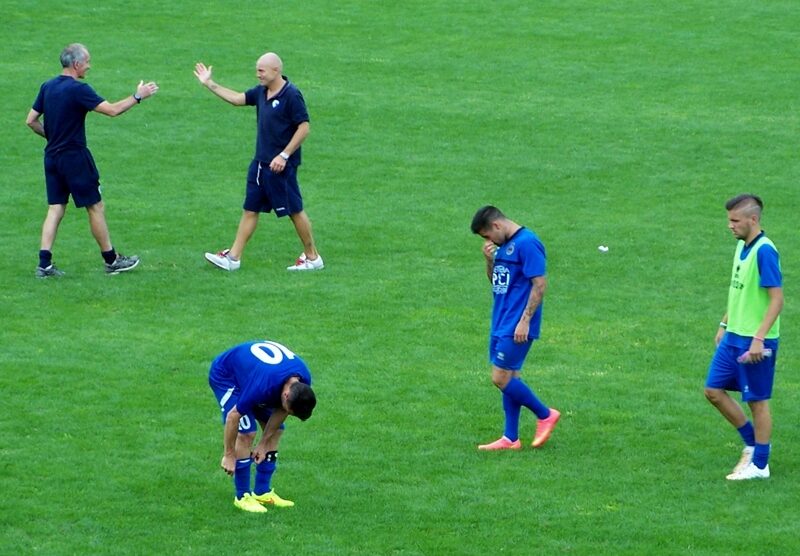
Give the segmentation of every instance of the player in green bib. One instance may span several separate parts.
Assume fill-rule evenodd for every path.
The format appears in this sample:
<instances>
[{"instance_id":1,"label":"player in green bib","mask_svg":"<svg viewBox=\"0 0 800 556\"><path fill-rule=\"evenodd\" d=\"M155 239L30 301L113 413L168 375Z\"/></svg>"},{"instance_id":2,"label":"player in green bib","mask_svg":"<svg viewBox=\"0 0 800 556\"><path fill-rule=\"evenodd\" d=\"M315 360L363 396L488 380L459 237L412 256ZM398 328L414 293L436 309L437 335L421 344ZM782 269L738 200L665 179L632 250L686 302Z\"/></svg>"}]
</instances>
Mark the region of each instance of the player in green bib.
<instances>
[{"instance_id":1,"label":"player in green bib","mask_svg":"<svg viewBox=\"0 0 800 556\"><path fill-rule=\"evenodd\" d=\"M744 443L740 460L726 479L731 480L744 480L770 477L769 463L772 422L769 403L772 392L778 349L780 322L779 315L783 306L782 277L779 255L775 246L766 236L761 227L762 200L755 195L742 194L726 202L729 228L738 240L733 260L727 310L721 321L716 337L717 348L709 368L705 386L705 396L738 431ZM751 410L752 422L748 420L741 406L726 391L739 391Z\"/></svg>"}]
</instances>

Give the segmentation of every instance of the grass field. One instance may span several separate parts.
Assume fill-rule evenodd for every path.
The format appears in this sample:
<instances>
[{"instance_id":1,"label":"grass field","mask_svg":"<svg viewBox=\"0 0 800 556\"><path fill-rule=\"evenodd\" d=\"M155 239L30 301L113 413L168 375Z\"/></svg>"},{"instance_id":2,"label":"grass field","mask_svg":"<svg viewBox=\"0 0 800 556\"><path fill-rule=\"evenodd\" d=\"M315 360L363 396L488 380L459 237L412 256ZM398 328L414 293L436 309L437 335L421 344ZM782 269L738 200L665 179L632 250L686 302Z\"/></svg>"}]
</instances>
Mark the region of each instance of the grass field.
<instances>
[{"instance_id":1,"label":"grass field","mask_svg":"<svg viewBox=\"0 0 800 556\"><path fill-rule=\"evenodd\" d=\"M0 269L0 386L4 405L0 422L0 554L796 554L800 458L799 397L797 208L800 204L800 65L796 53L800 18L794 2L517 1L318 1L248 4L109 0L72 9L56 1L4 3L2 194L0 238L8 253ZM772 479L733 485L723 479L739 456L738 436L703 398L702 386L725 299L734 241L726 228L725 199L744 191L759 193L766 202L765 228L781 252L785 283L782 344L774 403ZM565 416L545 449L496 454L477 453L475 445L498 437L502 424L500 397L490 383L486 352L490 298L478 239L468 231L473 212L489 202L538 232L549 250L549 281L542 334L523 371L528 383ZM41 83L57 73L60 48L78 40L93 53L87 82L112 102L130 94L140 79L158 81L161 91L117 120L89 114L86 131L102 177L111 236L119 251L142 256L142 265L130 275L106 277L83 211L69 208L54 250L55 262L68 274L60 280L34 280L41 223L45 211L40 140L23 121ZM232 484L219 468L222 429L206 375L213 356L236 343L262 337L282 342L304 357L312 369L320 404L311 421L289 423L274 486L297 507L256 517L234 509ZM303 90L312 120L299 177L326 269L306 276L284 271L301 249L289 222L265 215L237 273L215 271L201 253L226 247L233 239L255 135L254 111L227 105L199 86L191 71L198 60L214 66L215 80L238 91L255 85L254 60L269 49L283 56L286 75ZM530 438L535 422L524 413L521 432Z\"/></svg>"}]
</instances>

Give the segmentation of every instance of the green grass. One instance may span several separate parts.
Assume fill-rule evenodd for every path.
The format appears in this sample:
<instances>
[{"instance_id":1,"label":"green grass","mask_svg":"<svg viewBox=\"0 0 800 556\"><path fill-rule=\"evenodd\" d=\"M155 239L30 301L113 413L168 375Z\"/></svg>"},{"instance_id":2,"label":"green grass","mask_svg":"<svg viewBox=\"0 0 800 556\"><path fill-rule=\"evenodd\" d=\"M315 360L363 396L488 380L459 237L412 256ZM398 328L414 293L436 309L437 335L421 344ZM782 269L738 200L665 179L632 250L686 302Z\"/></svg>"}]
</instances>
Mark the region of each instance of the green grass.
<instances>
[{"instance_id":1,"label":"green grass","mask_svg":"<svg viewBox=\"0 0 800 556\"><path fill-rule=\"evenodd\" d=\"M789 554L798 552L796 479L800 463L797 309L798 104L797 13L793 2L521 2L505 1L303 2L249 6L111 1L70 10L52 1L6 3L3 36L15 49L0 61L5 80L0 237L8 255L0 269L0 380L4 417L0 422L0 553L5 554L695 554ZM756 484L728 484L723 478L738 456L737 436L702 397L702 386L725 296L733 241L726 229L724 200L745 190L766 199L765 227L782 253L787 303L774 403L773 478ZM156 79L162 91L118 119L88 116L88 138L101 172L112 239L120 251L142 255L143 265L130 275L106 277L83 212L70 206L56 243L55 261L68 275L54 282L33 279L44 203L40 140L23 123L40 83L58 72L58 51L71 41L85 42L93 54L88 82L112 102L131 93L139 79ZM490 384L486 352L490 297L477 238L468 233L472 213L491 202L540 234L550 254L544 332L523 370L527 381L565 417L545 449L511 454L478 454L474 445L497 437L501 424L500 397ZM289 423L274 485L298 507L254 517L233 509L231 481L219 470L221 427L206 377L211 358L236 342L263 337L286 343L311 365L320 404L311 421ZM255 58L268 49L283 55L286 74L303 90L313 122L299 177L327 269L310 275L289 275L284 269L301 249L289 222L265 215L237 274L213 271L201 256L232 241L255 135L253 111L230 107L200 87L191 73L196 60L213 65L216 80L239 91L253 85ZM533 419L523 415L522 434L532 435Z\"/></svg>"}]
</instances>

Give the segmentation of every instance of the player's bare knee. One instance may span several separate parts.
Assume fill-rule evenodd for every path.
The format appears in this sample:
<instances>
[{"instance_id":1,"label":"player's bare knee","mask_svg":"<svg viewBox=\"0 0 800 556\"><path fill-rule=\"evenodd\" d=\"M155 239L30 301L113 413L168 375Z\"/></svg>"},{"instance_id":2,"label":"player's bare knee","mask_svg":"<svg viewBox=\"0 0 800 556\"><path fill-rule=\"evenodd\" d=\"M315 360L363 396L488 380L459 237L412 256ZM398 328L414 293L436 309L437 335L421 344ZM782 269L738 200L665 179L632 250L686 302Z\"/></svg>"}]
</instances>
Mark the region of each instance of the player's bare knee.
<instances>
[{"instance_id":1,"label":"player's bare knee","mask_svg":"<svg viewBox=\"0 0 800 556\"><path fill-rule=\"evenodd\" d=\"M715 405L721 400L722 390L713 388L706 387L704 390L704 394L707 400L711 403Z\"/></svg>"},{"instance_id":2,"label":"player's bare knee","mask_svg":"<svg viewBox=\"0 0 800 556\"><path fill-rule=\"evenodd\" d=\"M492 381L495 386L501 390L505 388L512 377L512 373L510 372L495 368L492 372Z\"/></svg>"},{"instance_id":3,"label":"player's bare knee","mask_svg":"<svg viewBox=\"0 0 800 556\"><path fill-rule=\"evenodd\" d=\"M254 441L257 432L243 433L239 432L237 436L236 442L237 446L243 448L247 447L247 448L251 447Z\"/></svg>"}]
</instances>

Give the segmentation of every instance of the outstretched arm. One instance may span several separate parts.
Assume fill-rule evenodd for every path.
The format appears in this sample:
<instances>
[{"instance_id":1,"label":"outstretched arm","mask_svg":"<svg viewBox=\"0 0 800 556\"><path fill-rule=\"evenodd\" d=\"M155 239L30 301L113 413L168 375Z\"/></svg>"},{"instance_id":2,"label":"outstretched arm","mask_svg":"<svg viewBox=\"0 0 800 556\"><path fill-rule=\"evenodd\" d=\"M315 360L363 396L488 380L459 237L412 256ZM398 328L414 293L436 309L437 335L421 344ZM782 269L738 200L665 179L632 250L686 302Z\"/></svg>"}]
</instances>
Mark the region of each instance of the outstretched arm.
<instances>
[{"instance_id":1,"label":"outstretched arm","mask_svg":"<svg viewBox=\"0 0 800 556\"><path fill-rule=\"evenodd\" d=\"M237 92L222 86L213 81L212 76L212 66L207 67L202 63L197 63L194 72L195 75L202 85L203 85L216 95L232 105L239 106L244 106L246 103L245 98L245 94L241 92Z\"/></svg>"},{"instance_id":2,"label":"outstretched arm","mask_svg":"<svg viewBox=\"0 0 800 556\"><path fill-rule=\"evenodd\" d=\"M159 89L156 83L151 81L147 83L140 81L134 94L114 103L109 103L108 101L104 101L95 107L94 111L111 117L115 117L122 114L143 100L155 94Z\"/></svg>"}]
</instances>

